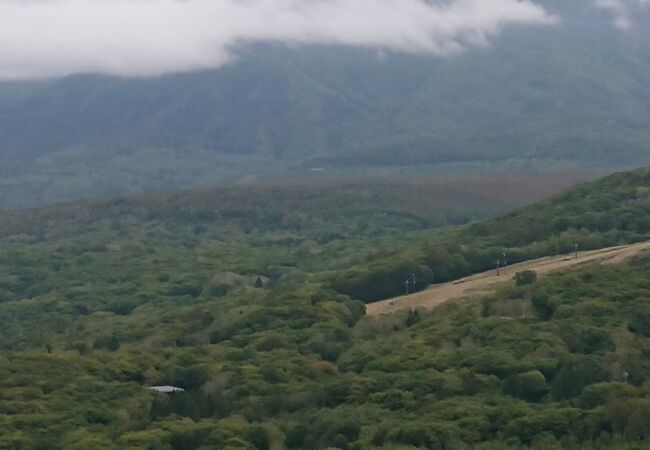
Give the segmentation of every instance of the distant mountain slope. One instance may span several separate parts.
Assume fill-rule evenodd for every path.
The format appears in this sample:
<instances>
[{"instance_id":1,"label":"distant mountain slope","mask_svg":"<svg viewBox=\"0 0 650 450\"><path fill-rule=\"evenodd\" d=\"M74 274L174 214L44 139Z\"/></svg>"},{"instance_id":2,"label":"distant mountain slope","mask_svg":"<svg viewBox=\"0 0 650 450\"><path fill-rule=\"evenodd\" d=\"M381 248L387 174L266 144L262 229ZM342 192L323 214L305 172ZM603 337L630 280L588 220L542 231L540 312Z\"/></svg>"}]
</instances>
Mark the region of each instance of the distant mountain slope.
<instances>
[{"instance_id":1,"label":"distant mountain slope","mask_svg":"<svg viewBox=\"0 0 650 450\"><path fill-rule=\"evenodd\" d=\"M555 28L542 30L510 29L490 46L447 59L340 48L312 47L289 49L272 44L243 49L239 60L220 70L141 80L80 76L40 83L0 83L0 186L21 204L102 195L111 195L227 182L246 177L301 177L309 167L325 167L331 172L352 171L360 174L372 167L423 166L451 163L503 164L512 160L529 162L533 167L562 164L613 167L635 166L650 161L650 31L621 32L587 0L567 4L548 0L545 5L564 20Z\"/></svg>"}]
</instances>

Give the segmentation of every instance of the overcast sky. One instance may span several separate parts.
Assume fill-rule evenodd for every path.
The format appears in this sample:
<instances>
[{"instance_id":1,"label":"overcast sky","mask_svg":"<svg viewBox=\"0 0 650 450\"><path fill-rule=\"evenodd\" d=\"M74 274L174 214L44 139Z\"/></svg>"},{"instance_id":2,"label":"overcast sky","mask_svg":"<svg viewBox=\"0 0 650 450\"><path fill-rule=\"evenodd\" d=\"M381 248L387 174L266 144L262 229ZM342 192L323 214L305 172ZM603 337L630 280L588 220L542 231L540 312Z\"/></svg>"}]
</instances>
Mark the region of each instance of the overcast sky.
<instances>
[{"instance_id":1,"label":"overcast sky","mask_svg":"<svg viewBox=\"0 0 650 450\"><path fill-rule=\"evenodd\" d=\"M613 24L621 30L628 30L633 27L642 24L637 24L635 19L639 9L643 8L650 7L650 0L594 0L596 6L610 13L612 17ZM650 24L645 23L641 26L650 26Z\"/></svg>"},{"instance_id":2,"label":"overcast sky","mask_svg":"<svg viewBox=\"0 0 650 450\"><path fill-rule=\"evenodd\" d=\"M508 26L551 26L559 20L534 2L527 0L449 0L442 2L418 0L70 0L0 0L0 79L14 79L63 76L75 73L98 73L125 76L150 76L175 72L218 67L232 60L236 45L248 42L279 42L292 45L317 43L353 46L444 56L487 45L492 37Z\"/></svg>"}]
</instances>

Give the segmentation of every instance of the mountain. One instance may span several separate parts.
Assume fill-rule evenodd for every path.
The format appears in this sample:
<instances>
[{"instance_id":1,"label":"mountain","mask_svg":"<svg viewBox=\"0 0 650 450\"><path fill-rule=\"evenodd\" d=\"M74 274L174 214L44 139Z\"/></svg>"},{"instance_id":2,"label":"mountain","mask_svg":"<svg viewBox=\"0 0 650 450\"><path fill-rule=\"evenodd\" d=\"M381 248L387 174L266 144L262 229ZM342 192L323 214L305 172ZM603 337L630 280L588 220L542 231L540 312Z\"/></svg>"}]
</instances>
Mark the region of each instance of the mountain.
<instances>
[{"instance_id":1,"label":"mountain","mask_svg":"<svg viewBox=\"0 0 650 450\"><path fill-rule=\"evenodd\" d=\"M236 62L217 70L146 79L124 79L82 75L41 82L0 83L0 184L3 193L0 206L22 206L77 199L243 181L399 172L403 166L417 171L448 171L452 168L485 167L541 169L563 167L611 168L637 166L650 161L650 87L650 33L642 26L626 31L615 28L611 19L590 1L562 2L549 0L542 3L563 21L551 29L510 28L487 47L444 58L317 46L290 48L272 44L243 47ZM316 174L310 168L326 169Z\"/></svg>"},{"instance_id":2,"label":"mountain","mask_svg":"<svg viewBox=\"0 0 650 450\"><path fill-rule=\"evenodd\" d=\"M364 317L364 298L336 281L355 279L364 264L367 271L391 276L408 264L443 269L481 270L479 253L491 258L505 250L521 258L566 251L560 244L578 239L584 247L636 241L650 237L650 169L641 169L582 184L550 199L497 218L449 228L435 228L457 220L468 200L487 188L463 192L440 185L355 185L323 188L249 187L155 195L9 212L0 218L0 448L35 449L166 449L477 448L527 448L646 449L648 410L650 311L647 306L649 258L645 256L617 265L586 265L526 283L510 283L489 297L453 302L432 312L413 311L381 317ZM185 389L183 393L159 395L146 387L169 384Z\"/></svg>"}]
</instances>

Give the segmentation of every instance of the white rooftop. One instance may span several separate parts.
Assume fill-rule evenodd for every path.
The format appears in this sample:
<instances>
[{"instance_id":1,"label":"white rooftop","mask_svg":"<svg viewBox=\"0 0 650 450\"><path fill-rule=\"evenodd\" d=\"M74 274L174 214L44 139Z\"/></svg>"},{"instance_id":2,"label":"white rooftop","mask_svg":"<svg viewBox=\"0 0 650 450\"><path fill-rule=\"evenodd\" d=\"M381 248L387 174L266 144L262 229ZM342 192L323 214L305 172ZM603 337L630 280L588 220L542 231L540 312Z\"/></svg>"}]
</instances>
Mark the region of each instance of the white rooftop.
<instances>
[{"instance_id":1,"label":"white rooftop","mask_svg":"<svg viewBox=\"0 0 650 450\"><path fill-rule=\"evenodd\" d=\"M166 385L164 386L151 386L147 388L158 392L165 393L182 392L185 390L183 389L178 387Z\"/></svg>"}]
</instances>

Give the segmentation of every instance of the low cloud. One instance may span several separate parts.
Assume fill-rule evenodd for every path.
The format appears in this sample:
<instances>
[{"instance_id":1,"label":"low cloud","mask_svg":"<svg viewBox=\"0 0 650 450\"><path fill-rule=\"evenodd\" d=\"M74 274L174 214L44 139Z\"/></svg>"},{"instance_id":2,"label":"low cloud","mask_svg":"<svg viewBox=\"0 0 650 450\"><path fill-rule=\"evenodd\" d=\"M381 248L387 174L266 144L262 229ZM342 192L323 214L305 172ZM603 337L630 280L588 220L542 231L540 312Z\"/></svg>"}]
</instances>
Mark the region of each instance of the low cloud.
<instances>
[{"instance_id":1,"label":"low cloud","mask_svg":"<svg viewBox=\"0 0 650 450\"><path fill-rule=\"evenodd\" d=\"M595 3L598 8L607 12L611 15L613 24L618 28L622 30L628 30L639 25L636 20L638 13L642 12L641 9L650 6L650 0L595 0ZM644 22L643 26L648 26L648 24Z\"/></svg>"},{"instance_id":2,"label":"low cloud","mask_svg":"<svg viewBox=\"0 0 650 450\"><path fill-rule=\"evenodd\" d=\"M59 77L77 73L97 73L129 77L146 77L176 72L219 67L232 59L238 45L255 42L276 42L292 45L321 44L344 45L432 55L451 55L470 48L488 45L490 38L512 25L534 26L554 24L557 20L542 7L528 0L196 0L0 0L0 79Z\"/></svg>"}]
</instances>

